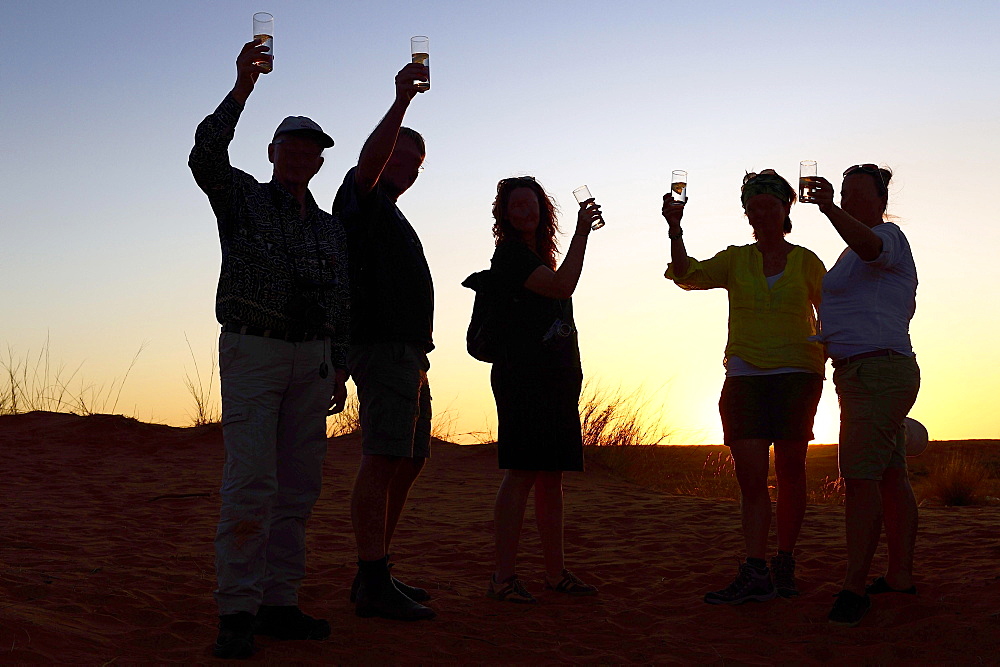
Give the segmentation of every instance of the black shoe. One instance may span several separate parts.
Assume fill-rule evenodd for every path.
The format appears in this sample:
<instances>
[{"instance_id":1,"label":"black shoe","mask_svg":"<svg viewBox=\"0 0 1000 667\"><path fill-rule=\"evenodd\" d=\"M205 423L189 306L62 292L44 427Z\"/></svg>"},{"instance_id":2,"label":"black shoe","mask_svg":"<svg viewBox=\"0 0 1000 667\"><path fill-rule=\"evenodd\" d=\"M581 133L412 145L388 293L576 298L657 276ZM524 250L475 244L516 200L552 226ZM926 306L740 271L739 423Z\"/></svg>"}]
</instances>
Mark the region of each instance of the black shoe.
<instances>
[{"instance_id":1,"label":"black shoe","mask_svg":"<svg viewBox=\"0 0 1000 667\"><path fill-rule=\"evenodd\" d=\"M392 582L397 589L413 601L418 602L425 602L431 600L432 596L424 589L408 585L392 576ZM350 602L355 603L357 598L357 591L361 580L360 569L352 583L350 594ZM394 564L389 562L388 567L390 571Z\"/></svg>"},{"instance_id":2,"label":"black shoe","mask_svg":"<svg viewBox=\"0 0 1000 667\"><path fill-rule=\"evenodd\" d=\"M704 602L711 604L727 604L736 605L751 601L766 601L772 599L777 595L768 570L759 572L747 563L741 563L735 580L726 588L718 591L707 593L704 597Z\"/></svg>"},{"instance_id":3,"label":"black shoe","mask_svg":"<svg viewBox=\"0 0 1000 667\"><path fill-rule=\"evenodd\" d=\"M332 632L328 621L314 618L303 613L298 606L283 606L261 605L257 613L254 634L266 636L281 640L322 640L328 638Z\"/></svg>"},{"instance_id":4,"label":"black shoe","mask_svg":"<svg viewBox=\"0 0 1000 667\"><path fill-rule=\"evenodd\" d=\"M870 595L889 593L898 593L912 595L916 595L917 591L915 585L905 589L898 589L892 588L884 577L876 577L866 588L866 593Z\"/></svg>"},{"instance_id":5,"label":"black shoe","mask_svg":"<svg viewBox=\"0 0 1000 667\"><path fill-rule=\"evenodd\" d=\"M773 584L779 596L785 598L799 596L799 591L797 588L794 574L795 572L795 561L794 557L784 554L778 554L770 559L770 567Z\"/></svg>"},{"instance_id":6,"label":"black shoe","mask_svg":"<svg viewBox=\"0 0 1000 667\"><path fill-rule=\"evenodd\" d=\"M827 618L830 623L847 627L854 627L858 625L871 607L871 601L868 595L861 596L847 590L843 590L834 595L837 599Z\"/></svg>"},{"instance_id":7,"label":"black shoe","mask_svg":"<svg viewBox=\"0 0 1000 667\"><path fill-rule=\"evenodd\" d=\"M437 615L432 609L412 600L402 593L392 585L384 586L381 591L369 591L362 581L358 588L355 610L357 616L366 618L371 617L379 617L393 620L410 621L424 620L433 618Z\"/></svg>"},{"instance_id":8,"label":"black shoe","mask_svg":"<svg viewBox=\"0 0 1000 667\"><path fill-rule=\"evenodd\" d=\"M248 612L243 611L230 614L220 615L218 627L219 631L216 641L213 647L213 655L218 658L230 659L235 658L248 658L254 653L254 644L253 640L255 616Z\"/></svg>"},{"instance_id":9,"label":"black shoe","mask_svg":"<svg viewBox=\"0 0 1000 667\"><path fill-rule=\"evenodd\" d=\"M413 621L430 619L437 615L433 610L412 600L395 587L389 571L387 556L374 561L359 561L360 579L356 594L355 612L358 617L380 617L394 620Z\"/></svg>"}]
</instances>

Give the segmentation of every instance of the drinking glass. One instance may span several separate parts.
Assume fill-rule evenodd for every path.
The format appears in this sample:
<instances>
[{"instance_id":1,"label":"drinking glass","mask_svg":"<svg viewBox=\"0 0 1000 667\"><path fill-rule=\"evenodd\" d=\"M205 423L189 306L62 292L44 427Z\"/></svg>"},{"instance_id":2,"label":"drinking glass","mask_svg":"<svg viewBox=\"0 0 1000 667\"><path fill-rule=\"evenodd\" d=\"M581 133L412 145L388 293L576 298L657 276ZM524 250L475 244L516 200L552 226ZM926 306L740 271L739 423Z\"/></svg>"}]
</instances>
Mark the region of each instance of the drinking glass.
<instances>
[{"instance_id":1,"label":"drinking glass","mask_svg":"<svg viewBox=\"0 0 1000 667\"><path fill-rule=\"evenodd\" d=\"M671 178L671 184L670 189L672 200L681 203L686 203L687 199L687 183L688 175L686 171L682 170L673 170Z\"/></svg>"},{"instance_id":2,"label":"drinking glass","mask_svg":"<svg viewBox=\"0 0 1000 667\"><path fill-rule=\"evenodd\" d=\"M268 48L266 54L273 57L274 18L270 13L262 12L258 12L253 15L253 31L254 39ZM272 60L260 61L256 63L264 69L264 73L269 73L273 70Z\"/></svg>"},{"instance_id":3,"label":"drinking glass","mask_svg":"<svg viewBox=\"0 0 1000 667\"><path fill-rule=\"evenodd\" d=\"M418 92L425 92L430 90L429 65L429 38L425 36L413 36L411 39L411 62L418 63L428 67L428 79L425 81L416 81Z\"/></svg>"},{"instance_id":4,"label":"drinking glass","mask_svg":"<svg viewBox=\"0 0 1000 667\"><path fill-rule=\"evenodd\" d=\"M813 203L812 192L818 177L817 162L813 160L805 160L800 162L799 187L799 200L804 203Z\"/></svg>"}]
</instances>

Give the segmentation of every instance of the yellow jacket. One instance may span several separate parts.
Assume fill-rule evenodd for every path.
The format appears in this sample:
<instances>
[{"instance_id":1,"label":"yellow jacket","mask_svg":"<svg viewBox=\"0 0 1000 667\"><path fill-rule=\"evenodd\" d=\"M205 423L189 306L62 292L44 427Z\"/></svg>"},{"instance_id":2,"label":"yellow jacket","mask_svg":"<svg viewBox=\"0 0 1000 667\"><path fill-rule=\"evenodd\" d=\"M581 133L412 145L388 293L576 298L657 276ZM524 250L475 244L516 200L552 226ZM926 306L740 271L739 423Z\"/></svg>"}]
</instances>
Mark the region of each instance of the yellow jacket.
<instances>
[{"instance_id":1,"label":"yellow jacket","mask_svg":"<svg viewBox=\"0 0 1000 667\"><path fill-rule=\"evenodd\" d=\"M816 309L821 302L822 279L826 271L822 262L812 251L795 245L788 255L785 270L772 289L768 288L763 269L763 257L754 243L746 246L730 246L705 262L689 258L688 272L682 276L675 275L671 263L664 276L686 290L725 288L729 291L729 333L725 352L727 358L734 355L760 368L796 367L820 374L824 373L825 358L822 344L806 340L816 333Z\"/></svg>"}]
</instances>

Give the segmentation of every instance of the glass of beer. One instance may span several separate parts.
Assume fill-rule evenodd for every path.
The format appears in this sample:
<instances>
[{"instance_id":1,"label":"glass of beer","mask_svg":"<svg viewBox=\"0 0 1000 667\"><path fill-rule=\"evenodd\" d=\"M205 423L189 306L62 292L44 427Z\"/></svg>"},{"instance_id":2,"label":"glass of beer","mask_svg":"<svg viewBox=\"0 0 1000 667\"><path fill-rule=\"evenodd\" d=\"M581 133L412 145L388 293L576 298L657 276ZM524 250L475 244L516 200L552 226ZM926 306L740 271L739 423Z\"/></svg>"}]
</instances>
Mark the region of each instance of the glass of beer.
<instances>
[{"instance_id":1,"label":"glass of beer","mask_svg":"<svg viewBox=\"0 0 1000 667\"><path fill-rule=\"evenodd\" d=\"M799 189L799 200L804 203L813 203L812 192L818 175L817 168L817 162L813 160L805 160L800 162Z\"/></svg>"},{"instance_id":2,"label":"glass of beer","mask_svg":"<svg viewBox=\"0 0 1000 667\"><path fill-rule=\"evenodd\" d=\"M582 206L595 201L589 190L588 186L583 185L573 190L574 198L575 196L577 202ZM591 230L597 230L606 225L602 215L600 218L591 225Z\"/></svg>"},{"instance_id":3,"label":"glass of beer","mask_svg":"<svg viewBox=\"0 0 1000 667\"><path fill-rule=\"evenodd\" d=\"M682 170L672 170L670 191L673 202L686 203L687 199L687 182L688 176L686 171Z\"/></svg>"},{"instance_id":4,"label":"glass of beer","mask_svg":"<svg viewBox=\"0 0 1000 667\"><path fill-rule=\"evenodd\" d=\"M421 64L428 67L428 77L427 81L416 81L416 85L419 92L425 92L430 89L429 68L429 38L426 36L413 36L411 39L411 62Z\"/></svg>"},{"instance_id":5,"label":"glass of beer","mask_svg":"<svg viewBox=\"0 0 1000 667\"><path fill-rule=\"evenodd\" d=\"M270 13L262 12L258 12L253 15L253 31L254 39L261 44L267 47L267 55L272 56L272 60L264 60L256 63L267 73L272 72L273 49L274 19Z\"/></svg>"}]
</instances>

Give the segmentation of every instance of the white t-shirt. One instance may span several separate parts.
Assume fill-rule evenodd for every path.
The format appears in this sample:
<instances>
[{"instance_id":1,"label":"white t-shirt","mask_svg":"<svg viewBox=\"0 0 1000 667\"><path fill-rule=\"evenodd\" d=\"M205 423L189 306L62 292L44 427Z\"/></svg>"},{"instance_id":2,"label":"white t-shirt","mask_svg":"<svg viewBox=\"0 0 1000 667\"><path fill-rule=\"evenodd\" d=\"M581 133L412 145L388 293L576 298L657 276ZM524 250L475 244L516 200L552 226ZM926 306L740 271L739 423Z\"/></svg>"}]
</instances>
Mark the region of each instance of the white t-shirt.
<instances>
[{"instance_id":1,"label":"white t-shirt","mask_svg":"<svg viewBox=\"0 0 1000 667\"><path fill-rule=\"evenodd\" d=\"M845 249L823 280L822 302L818 310L818 332L816 339L825 344L828 356L835 360L875 350L889 349L907 356L914 356L909 335L909 323L915 312L915 298L918 281L915 265L909 244L901 229L893 223L881 223L871 230L882 240L882 251L873 261L865 262L850 248Z\"/></svg>"}]
</instances>

